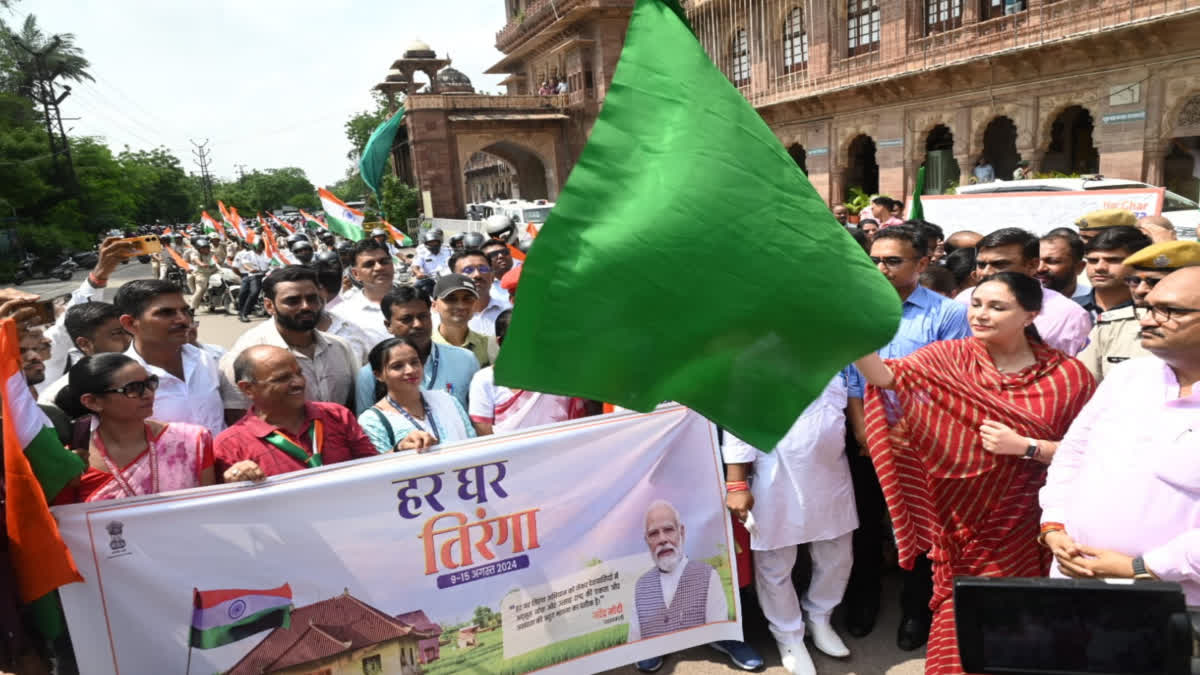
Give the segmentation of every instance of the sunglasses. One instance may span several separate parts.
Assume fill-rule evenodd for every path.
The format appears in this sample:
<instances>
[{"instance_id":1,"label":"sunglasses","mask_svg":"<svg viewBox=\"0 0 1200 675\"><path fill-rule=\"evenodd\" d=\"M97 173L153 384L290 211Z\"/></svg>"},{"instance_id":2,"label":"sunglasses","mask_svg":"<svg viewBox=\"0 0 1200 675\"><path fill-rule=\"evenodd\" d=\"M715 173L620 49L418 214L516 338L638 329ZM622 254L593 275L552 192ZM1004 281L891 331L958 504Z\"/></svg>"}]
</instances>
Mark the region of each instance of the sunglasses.
<instances>
[{"instance_id":1,"label":"sunglasses","mask_svg":"<svg viewBox=\"0 0 1200 675\"><path fill-rule=\"evenodd\" d=\"M486 274L491 273L492 269L489 265L469 265L462 268L460 274L469 275L477 272L481 274Z\"/></svg>"},{"instance_id":2,"label":"sunglasses","mask_svg":"<svg viewBox=\"0 0 1200 675\"><path fill-rule=\"evenodd\" d=\"M156 391L159 385L159 379L157 375L150 375L144 380L130 382L122 386L108 389L101 392L105 394L110 393L116 393L121 394L129 398L141 398L148 391L152 392Z\"/></svg>"},{"instance_id":3,"label":"sunglasses","mask_svg":"<svg viewBox=\"0 0 1200 675\"><path fill-rule=\"evenodd\" d=\"M880 257L870 256L869 258L873 264L878 265L881 263L887 267L892 268L898 267L904 264L910 258L896 257Z\"/></svg>"},{"instance_id":4,"label":"sunglasses","mask_svg":"<svg viewBox=\"0 0 1200 675\"><path fill-rule=\"evenodd\" d=\"M1125 282L1130 288L1135 288L1144 282L1152 290L1161 279L1160 278L1142 277L1140 276L1133 275L1125 277Z\"/></svg>"}]
</instances>

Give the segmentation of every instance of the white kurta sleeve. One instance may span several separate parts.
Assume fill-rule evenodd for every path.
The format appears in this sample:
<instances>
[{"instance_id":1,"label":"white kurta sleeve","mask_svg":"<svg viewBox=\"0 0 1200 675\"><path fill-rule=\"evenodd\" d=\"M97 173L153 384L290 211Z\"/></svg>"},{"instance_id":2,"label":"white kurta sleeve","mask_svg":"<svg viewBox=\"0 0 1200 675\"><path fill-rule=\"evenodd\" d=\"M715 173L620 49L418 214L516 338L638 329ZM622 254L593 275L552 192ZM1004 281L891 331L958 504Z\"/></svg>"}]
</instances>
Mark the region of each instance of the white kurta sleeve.
<instances>
[{"instance_id":1,"label":"white kurta sleeve","mask_svg":"<svg viewBox=\"0 0 1200 675\"><path fill-rule=\"evenodd\" d=\"M631 610L628 615L629 619L629 630L627 642L632 644L641 640L640 630L639 615L636 602L636 595L631 605Z\"/></svg>"},{"instance_id":2,"label":"white kurta sleeve","mask_svg":"<svg viewBox=\"0 0 1200 675\"><path fill-rule=\"evenodd\" d=\"M724 433L724 443L722 447L722 453L725 464L739 464L752 463L756 460L757 453L756 449L727 431Z\"/></svg>"},{"instance_id":3,"label":"white kurta sleeve","mask_svg":"<svg viewBox=\"0 0 1200 675\"><path fill-rule=\"evenodd\" d=\"M706 624L728 621L728 606L724 589L719 575L714 569L710 574L707 596L706 609Z\"/></svg>"}]
</instances>

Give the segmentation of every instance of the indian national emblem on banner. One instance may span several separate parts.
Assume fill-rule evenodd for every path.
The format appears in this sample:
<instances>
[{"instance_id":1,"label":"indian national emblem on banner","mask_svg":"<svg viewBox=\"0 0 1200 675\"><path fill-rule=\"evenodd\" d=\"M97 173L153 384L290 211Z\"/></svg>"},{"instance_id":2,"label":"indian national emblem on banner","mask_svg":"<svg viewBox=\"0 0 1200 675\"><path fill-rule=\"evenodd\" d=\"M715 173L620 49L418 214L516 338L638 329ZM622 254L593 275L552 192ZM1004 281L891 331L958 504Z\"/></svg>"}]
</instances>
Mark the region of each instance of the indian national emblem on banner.
<instances>
[{"instance_id":1,"label":"indian national emblem on banner","mask_svg":"<svg viewBox=\"0 0 1200 675\"><path fill-rule=\"evenodd\" d=\"M131 553L126 549L126 540L122 537L124 525L121 521L112 521L106 525L106 529L110 536L109 547L111 552L109 558L124 555Z\"/></svg>"}]
</instances>

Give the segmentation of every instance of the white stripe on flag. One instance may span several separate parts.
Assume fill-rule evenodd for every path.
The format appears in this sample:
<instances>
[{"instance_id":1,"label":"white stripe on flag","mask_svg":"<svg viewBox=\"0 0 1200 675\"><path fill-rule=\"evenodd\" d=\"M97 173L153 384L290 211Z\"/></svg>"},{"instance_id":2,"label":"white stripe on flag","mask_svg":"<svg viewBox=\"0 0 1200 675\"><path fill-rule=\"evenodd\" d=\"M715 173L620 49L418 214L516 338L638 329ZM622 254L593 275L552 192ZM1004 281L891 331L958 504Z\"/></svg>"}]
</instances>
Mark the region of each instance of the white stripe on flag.
<instances>
[{"instance_id":1,"label":"white stripe on flag","mask_svg":"<svg viewBox=\"0 0 1200 675\"><path fill-rule=\"evenodd\" d=\"M193 627L202 630L228 625L260 612L280 607L284 607L291 604L290 598L273 595L246 595L231 599L209 608L193 610Z\"/></svg>"},{"instance_id":2,"label":"white stripe on flag","mask_svg":"<svg viewBox=\"0 0 1200 675\"><path fill-rule=\"evenodd\" d=\"M23 374L19 371L8 379L5 384L7 397L12 410L18 438L22 448L28 447L36 435L41 432L44 428L53 426L49 419L37 404L33 397Z\"/></svg>"}]
</instances>

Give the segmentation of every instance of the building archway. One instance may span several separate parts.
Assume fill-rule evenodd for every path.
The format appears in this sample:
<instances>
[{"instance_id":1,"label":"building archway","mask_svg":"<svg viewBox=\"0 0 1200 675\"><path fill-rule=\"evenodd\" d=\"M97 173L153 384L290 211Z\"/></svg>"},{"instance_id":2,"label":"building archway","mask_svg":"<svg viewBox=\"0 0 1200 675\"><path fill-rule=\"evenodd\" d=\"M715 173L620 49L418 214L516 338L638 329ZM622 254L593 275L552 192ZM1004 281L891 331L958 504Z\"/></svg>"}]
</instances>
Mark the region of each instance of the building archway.
<instances>
[{"instance_id":1,"label":"building archway","mask_svg":"<svg viewBox=\"0 0 1200 675\"><path fill-rule=\"evenodd\" d=\"M984 131L982 157L992 166L997 178L1003 180L1010 180L1021 158L1017 150L1017 128L1012 119L1006 116L999 116L992 119Z\"/></svg>"},{"instance_id":2,"label":"building archway","mask_svg":"<svg viewBox=\"0 0 1200 675\"><path fill-rule=\"evenodd\" d=\"M787 150L789 155L801 170L807 176L808 172L806 163L807 161L807 153L805 148L798 143L793 143Z\"/></svg>"},{"instance_id":3,"label":"building archway","mask_svg":"<svg viewBox=\"0 0 1200 675\"><path fill-rule=\"evenodd\" d=\"M1094 119L1088 110L1078 105L1072 105L1061 111L1056 117L1050 128L1050 141L1041 163L1041 170L1048 172L1054 171L1069 174L1082 174L1097 173L1099 169L1099 154L1093 142Z\"/></svg>"},{"instance_id":4,"label":"building archway","mask_svg":"<svg viewBox=\"0 0 1200 675\"><path fill-rule=\"evenodd\" d=\"M554 180L548 175L549 167L536 153L518 144L508 141L500 141L479 149L480 151L498 157L509 165L516 174L511 181L514 188L514 197L526 200L551 199L549 187Z\"/></svg>"},{"instance_id":5,"label":"building archway","mask_svg":"<svg viewBox=\"0 0 1200 675\"><path fill-rule=\"evenodd\" d=\"M870 196L879 192L879 168L876 158L876 145L873 139L865 134L860 134L851 141L847 154L847 168L845 174L845 193L842 198L849 200L850 196L849 192L852 187L859 187Z\"/></svg>"},{"instance_id":6,"label":"building archway","mask_svg":"<svg viewBox=\"0 0 1200 675\"><path fill-rule=\"evenodd\" d=\"M937 195L942 194L953 185L959 181L960 171L957 160L954 156L954 136L949 127L943 124L938 124L927 133L925 145L926 152L925 157L926 171L924 193Z\"/></svg>"}]
</instances>

